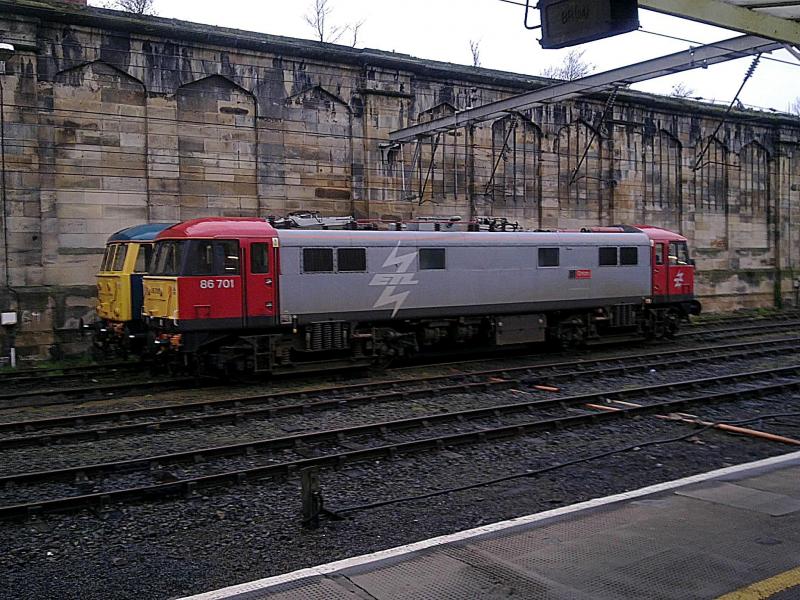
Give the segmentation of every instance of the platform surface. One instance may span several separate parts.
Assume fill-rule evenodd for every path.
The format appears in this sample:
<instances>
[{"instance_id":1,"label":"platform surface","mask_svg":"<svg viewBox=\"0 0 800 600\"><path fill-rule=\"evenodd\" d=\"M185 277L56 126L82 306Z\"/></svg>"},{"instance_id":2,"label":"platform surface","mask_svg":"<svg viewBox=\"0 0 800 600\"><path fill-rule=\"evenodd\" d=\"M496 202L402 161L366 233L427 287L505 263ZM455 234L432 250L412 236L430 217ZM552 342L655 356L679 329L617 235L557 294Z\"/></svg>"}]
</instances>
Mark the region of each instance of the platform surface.
<instances>
[{"instance_id":1,"label":"platform surface","mask_svg":"<svg viewBox=\"0 0 800 600\"><path fill-rule=\"evenodd\" d=\"M508 521L407 546L194 596L192 600L345 600L554 599L585 600L722 598L726 600L800 599L800 452L786 455Z\"/></svg>"}]
</instances>

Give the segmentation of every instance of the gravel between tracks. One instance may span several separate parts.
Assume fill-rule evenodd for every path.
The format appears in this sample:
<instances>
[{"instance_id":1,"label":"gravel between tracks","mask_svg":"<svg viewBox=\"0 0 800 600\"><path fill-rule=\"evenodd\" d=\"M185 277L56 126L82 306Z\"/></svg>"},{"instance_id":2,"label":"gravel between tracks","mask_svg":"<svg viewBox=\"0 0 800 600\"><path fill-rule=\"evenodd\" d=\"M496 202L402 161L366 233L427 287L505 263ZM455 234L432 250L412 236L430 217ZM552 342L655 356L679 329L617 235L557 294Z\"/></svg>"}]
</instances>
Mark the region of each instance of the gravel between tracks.
<instances>
[{"instance_id":1,"label":"gravel between tracks","mask_svg":"<svg viewBox=\"0 0 800 600\"><path fill-rule=\"evenodd\" d=\"M683 442L647 448L529 478L429 499L355 513L341 522L326 521L318 531L303 531L298 525L299 483L295 477L286 482L261 481L181 500L118 507L101 515L83 512L71 515L51 515L30 523L0 523L0 568L5 576L4 593L15 599L167 598L224 586L347 557L713 469L791 451L792 447L710 431ZM633 443L689 433L687 426L645 417L559 432L419 454L394 461L372 461L321 472L327 507L332 509L409 494L427 492L556 463ZM449 409L521 400L514 392L502 391L418 401L403 406L395 402L332 413L322 422L319 413L287 418L283 426L326 428L364 418L398 418L445 405ZM563 395L630 387L792 364L794 356L731 361L721 365L698 365L690 369L644 370L614 377L561 384ZM688 411L710 419L739 418L777 412L800 411L800 399L794 394L781 394L774 397L699 408ZM236 427L214 427L147 436L147 445L157 444L174 451L182 439L190 447L214 445L216 435L239 441L253 433L242 427L262 427L256 422ZM142 438L104 440L95 451L106 460L116 452L141 451ZM761 424L763 429L798 437L800 419L785 418L781 422ZM41 448L2 453L28 466L47 455ZM56 450L65 463L85 454L70 456L68 445ZM4 466L4 472L21 470Z\"/></svg>"}]
</instances>

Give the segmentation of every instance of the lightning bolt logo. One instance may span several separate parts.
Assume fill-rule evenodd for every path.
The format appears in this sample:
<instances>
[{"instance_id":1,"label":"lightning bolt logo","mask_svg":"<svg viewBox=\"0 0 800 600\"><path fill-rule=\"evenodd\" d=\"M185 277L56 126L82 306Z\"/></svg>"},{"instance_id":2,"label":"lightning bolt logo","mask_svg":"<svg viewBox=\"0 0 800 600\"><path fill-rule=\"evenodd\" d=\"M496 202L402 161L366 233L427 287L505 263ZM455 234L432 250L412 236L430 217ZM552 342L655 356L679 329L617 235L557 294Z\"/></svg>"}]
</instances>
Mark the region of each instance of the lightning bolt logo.
<instances>
[{"instance_id":1,"label":"lightning bolt logo","mask_svg":"<svg viewBox=\"0 0 800 600\"><path fill-rule=\"evenodd\" d=\"M417 254L416 250L400 255L400 241L383 263L382 268L396 268L394 273L377 273L372 279L369 285L385 287L373 305L373 309L385 306L393 306L391 318L395 317L410 293L410 290L394 293L398 285L415 285L419 283L414 278L414 274L408 272Z\"/></svg>"},{"instance_id":2,"label":"lightning bolt logo","mask_svg":"<svg viewBox=\"0 0 800 600\"><path fill-rule=\"evenodd\" d=\"M377 308L389 305L395 305L391 314L391 318L393 319L410 293L410 291L406 291L394 294L395 286L389 286L384 288L381 294L372 307Z\"/></svg>"}]
</instances>

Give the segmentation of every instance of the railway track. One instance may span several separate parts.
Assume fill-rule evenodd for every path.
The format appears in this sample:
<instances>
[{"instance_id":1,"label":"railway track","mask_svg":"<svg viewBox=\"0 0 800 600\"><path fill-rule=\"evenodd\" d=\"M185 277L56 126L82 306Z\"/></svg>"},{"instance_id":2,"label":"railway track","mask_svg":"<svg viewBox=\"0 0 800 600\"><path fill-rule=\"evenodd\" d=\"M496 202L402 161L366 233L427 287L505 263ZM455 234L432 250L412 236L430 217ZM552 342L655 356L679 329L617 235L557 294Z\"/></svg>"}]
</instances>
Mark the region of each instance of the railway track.
<instances>
[{"instance_id":1,"label":"railway track","mask_svg":"<svg viewBox=\"0 0 800 600\"><path fill-rule=\"evenodd\" d=\"M682 338L695 337L701 335L729 334L733 337L736 337L738 332L742 335L751 335L760 332L779 330L800 325L800 320L794 319L778 320L777 322L770 320L763 323L755 323L748 325L743 325L740 323L733 327L720 326L716 324L702 325L693 326L676 334L674 338Z\"/></svg>"},{"instance_id":2,"label":"railway track","mask_svg":"<svg viewBox=\"0 0 800 600\"><path fill-rule=\"evenodd\" d=\"M63 383L76 377L91 378L107 378L109 369L132 371L143 368L140 363L112 363L99 366L83 366L60 369L58 373L42 373L40 379L52 387L14 390L14 383L40 383L39 376L34 374L32 370L11 375L0 374L0 383L5 383L6 391L0 394L0 409L28 406L39 406L89 400L104 399L110 396L118 397L138 392L157 392L198 387L197 378L186 377L163 380L140 380L116 381L112 383L96 383L74 387L65 387ZM731 339L744 338L799 326L800 321L787 317L776 320L756 318L737 321L737 327L701 326L677 334L676 338L685 339L703 336L713 339ZM485 356L474 360L430 363L437 366L462 365L471 362L477 363L490 361L494 358ZM740 323L759 320L758 324L744 325ZM617 340L607 340L603 344L621 343Z\"/></svg>"},{"instance_id":3,"label":"railway track","mask_svg":"<svg viewBox=\"0 0 800 600\"><path fill-rule=\"evenodd\" d=\"M111 370L124 370L130 368L141 368L139 364L131 361L115 362L47 368L33 368L17 369L0 372L0 383L4 384L30 381L57 380L64 377L89 376L95 376Z\"/></svg>"},{"instance_id":4,"label":"railway track","mask_svg":"<svg viewBox=\"0 0 800 600\"><path fill-rule=\"evenodd\" d=\"M35 484L49 486L76 481L76 490L91 488L90 492L0 506L0 518L24 517L40 511L64 510L87 506L103 506L112 502L175 494L189 494L202 487L240 483L255 478L289 475L305 466L331 466L347 462L498 439L658 411L668 412L690 404L716 402L783 392L800 388L800 365L670 383L543 399L537 398L492 407L463 410L255 440L239 443L109 462L2 476L0 482L7 490L25 487ZM273 453L267 464L234 468L211 474L197 473L218 461L252 462L255 454ZM486 389L487 385L529 387L540 381L532 376L515 380L461 384L460 391ZM586 407L612 401L635 400L639 405L617 404L614 411L593 410ZM166 472L171 481L162 481L165 467L175 468L189 464L185 477ZM136 485L113 484L106 480L119 476L136 478ZM386 444L374 445L376 435L381 438L400 437ZM416 439L417 432L428 433L437 428L445 430ZM439 395L443 391L427 388L427 394ZM285 451L298 456L285 461ZM501 422L485 426L485 420ZM713 386L733 389L707 389Z\"/></svg>"},{"instance_id":5,"label":"railway track","mask_svg":"<svg viewBox=\"0 0 800 600\"><path fill-rule=\"evenodd\" d=\"M705 362L799 352L800 336L765 342L752 342L588 360L533 364L477 371L320 388L316 389L246 396L169 405L0 423L0 433L21 433L25 435L0 438L0 449L5 449L99 440L115 437L158 433L172 430L231 423L235 424L250 419L267 419L279 416L424 397L436 394L458 393L491 388L505 388L518 384L521 376L530 377L535 374L543 384L576 377L610 376L655 366L673 368ZM134 421L148 417L163 417L159 420Z\"/></svg>"},{"instance_id":6,"label":"railway track","mask_svg":"<svg viewBox=\"0 0 800 600\"><path fill-rule=\"evenodd\" d=\"M183 377L181 378L118 381L111 383L100 383L75 387L60 387L40 389L31 389L0 393L0 409L40 406L72 402L105 399L111 396L118 397L122 395L139 392L158 392L199 387L203 384L195 377Z\"/></svg>"}]
</instances>

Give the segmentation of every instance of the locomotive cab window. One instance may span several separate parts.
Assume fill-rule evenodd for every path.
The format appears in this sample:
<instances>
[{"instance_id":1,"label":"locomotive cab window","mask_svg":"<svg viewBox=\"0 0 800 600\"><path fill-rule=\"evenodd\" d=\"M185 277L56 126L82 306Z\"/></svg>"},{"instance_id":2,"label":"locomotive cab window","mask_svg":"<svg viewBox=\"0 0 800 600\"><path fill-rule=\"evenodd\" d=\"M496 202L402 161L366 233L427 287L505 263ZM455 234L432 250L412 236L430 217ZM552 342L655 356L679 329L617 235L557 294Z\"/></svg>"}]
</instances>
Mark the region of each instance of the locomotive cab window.
<instances>
[{"instance_id":1,"label":"locomotive cab window","mask_svg":"<svg viewBox=\"0 0 800 600\"><path fill-rule=\"evenodd\" d=\"M337 250L337 270L340 272L366 272L366 248L341 248Z\"/></svg>"},{"instance_id":2,"label":"locomotive cab window","mask_svg":"<svg viewBox=\"0 0 800 600\"><path fill-rule=\"evenodd\" d=\"M333 272L333 249L329 248L303 248L303 272L307 273L320 272Z\"/></svg>"},{"instance_id":3,"label":"locomotive cab window","mask_svg":"<svg viewBox=\"0 0 800 600\"><path fill-rule=\"evenodd\" d=\"M191 242L191 248L186 269L186 275L210 275L214 274L214 263L213 240L199 240Z\"/></svg>"},{"instance_id":4,"label":"locomotive cab window","mask_svg":"<svg viewBox=\"0 0 800 600\"><path fill-rule=\"evenodd\" d=\"M239 275L239 246L237 240L194 240L190 243L185 274L197 276L210 275Z\"/></svg>"},{"instance_id":5,"label":"locomotive cab window","mask_svg":"<svg viewBox=\"0 0 800 600\"><path fill-rule=\"evenodd\" d=\"M446 268L445 248L423 248L419 250L419 270L442 270Z\"/></svg>"},{"instance_id":6,"label":"locomotive cab window","mask_svg":"<svg viewBox=\"0 0 800 600\"><path fill-rule=\"evenodd\" d=\"M669 264L673 266L679 265L682 266L691 264L691 260L689 257L688 248L686 242L671 242L669 245Z\"/></svg>"},{"instance_id":7,"label":"locomotive cab window","mask_svg":"<svg viewBox=\"0 0 800 600\"><path fill-rule=\"evenodd\" d=\"M105 251L101 265L101 271L109 271L113 262L113 258L115 251L116 253L117 244L112 244L107 246Z\"/></svg>"},{"instance_id":8,"label":"locomotive cab window","mask_svg":"<svg viewBox=\"0 0 800 600\"><path fill-rule=\"evenodd\" d=\"M183 256L186 242L174 241L157 242L151 275L179 275L180 270L183 260Z\"/></svg>"},{"instance_id":9,"label":"locomotive cab window","mask_svg":"<svg viewBox=\"0 0 800 600\"><path fill-rule=\"evenodd\" d=\"M256 274L264 274L269 273L268 248L268 243L252 243L250 247L251 261L251 273Z\"/></svg>"},{"instance_id":10,"label":"locomotive cab window","mask_svg":"<svg viewBox=\"0 0 800 600\"><path fill-rule=\"evenodd\" d=\"M638 249L635 247L621 247L619 250L620 265L628 265L633 266L638 265Z\"/></svg>"},{"instance_id":11,"label":"locomotive cab window","mask_svg":"<svg viewBox=\"0 0 800 600\"><path fill-rule=\"evenodd\" d=\"M560 263L560 248L538 248L538 267L558 267Z\"/></svg>"},{"instance_id":12,"label":"locomotive cab window","mask_svg":"<svg viewBox=\"0 0 800 600\"><path fill-rule=\"evenodd\" d=\"M217 274L230 275L238 275L240 271L239 243L235 240L218 240L213 243L220 259L217 263L221 263L221 271Z\"/></svg>"},{"instance_id":13,"label":"locomotive cab window","mask_svg":"<svg viewBox=\"0 0 800 600\"><path fill-rule=\"evenodd\" d=\"M113 264L111 268L112 271L122 271L124 266L125 259L127 254L128 244L118 244L117 251L113 261Z\"/></svg>"},{"instance_id":14,"label":"locomotive cab window","mask_svg":"<svg viewBox=\"0 0 800 600\"><path fill-rule=\"evenodd\" d=\"M599 264L601 266L616 266L618 263L618 249L615 247L600 247L598 252Z\"/></svg>"},{"instance_id":15,"label":"locomotive cab window","mask_svg":"<svg viewBox=\"0 0 800 600\"><path fill-rule=\"evenodd\" d=\"M147 273L150 262L152 251L152 244L140 244L134 269L134 273Z\"/></svg>"}]
</instances>

